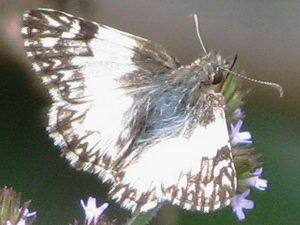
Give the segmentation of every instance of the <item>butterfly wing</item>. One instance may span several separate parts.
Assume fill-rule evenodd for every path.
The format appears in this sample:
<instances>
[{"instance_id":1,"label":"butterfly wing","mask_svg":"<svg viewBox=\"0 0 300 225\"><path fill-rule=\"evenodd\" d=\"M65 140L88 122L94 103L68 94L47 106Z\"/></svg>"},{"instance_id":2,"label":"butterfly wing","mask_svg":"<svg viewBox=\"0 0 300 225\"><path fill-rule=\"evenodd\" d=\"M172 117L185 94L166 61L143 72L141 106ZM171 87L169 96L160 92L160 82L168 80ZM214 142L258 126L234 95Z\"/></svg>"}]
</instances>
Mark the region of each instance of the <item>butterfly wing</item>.
<instances>
[{"instance_id":1,"label":"butterfly wing","mask_svg":"<svg viewBox=\"0 0 300 225\"><path fill-rule=\"evenodd\" d=\"M47 87L53 100L52 106L49 112L49 123L48 130L55 143L62 148L63 153L75 168L98 174L105 180L113 181L113 167L115 162L121 159L136 133L140 129L139 124L132 119L142 117L141 112L132 108L135 100L131 93L132 89L129 84L138 83L142 80L146 81L148 76L165 72L178 67L178 62L166 53L162 47L145 39L135 36L55 10L47 9L38 9L26 12L23 17L23 24L21 30L25 45L26 53L34 71L38 73ZM134 74L140 74L139 79L135 78Z\"/></svg>"},{"instance_id":2,"label":"butterfly wing","mask_svg":"<svg viewBox=\"0 0 300 225\"><path fill-rule=\"evenodd\" d=\"M209 93L204 86L199 89L195 88L196 102L185 99L184 90L176 90L177 85L174 85L175 89L165 89L164 94L151 98L146 124L144 129L135 141L131 155L121 165L117 178L117 181L110 191L110 196L118 201L122 206L135 212L148 211L162 202L167 201L186 209L208 212L223 208L229 205L235 193L236 187L236 174L232 156L224 109L224 99L219 94ZM182 71L176 71L172 74L176 77L178 73L182 75ZM182 79L188 79L189 73ZM189 94L192 88L187 88ZM179 81L178 86L183 82Z\"/></svg>"}]
</instances>

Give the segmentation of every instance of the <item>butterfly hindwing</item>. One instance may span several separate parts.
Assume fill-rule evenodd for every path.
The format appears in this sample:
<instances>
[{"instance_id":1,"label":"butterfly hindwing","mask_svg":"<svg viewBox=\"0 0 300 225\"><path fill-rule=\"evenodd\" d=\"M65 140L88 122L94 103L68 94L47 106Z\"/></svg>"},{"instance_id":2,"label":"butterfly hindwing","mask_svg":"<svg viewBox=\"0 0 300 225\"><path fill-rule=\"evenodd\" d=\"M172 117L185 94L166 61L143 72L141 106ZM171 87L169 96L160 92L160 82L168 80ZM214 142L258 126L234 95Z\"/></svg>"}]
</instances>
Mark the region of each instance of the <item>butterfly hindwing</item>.
<instances>
[{"instance_id":1,"label":"butterfly hindwing","mask_svg":"<svg viewBox=\"0 0 300 225\"><path fill-rule=\"evenodd\" d=\"M139 134L132 151L137 153L132 155L132 160L127 159L127 166L122 166L116 184L112 187L110 195L119 202L123 207L131 209L133 211L147 211L164 201L169 201L186 209L208 212L227 206L230 202L235 192L236 183L235 170L232 159L231 149L225 117L223 100L220 96L203 92L199 89L194 91L200 96L195 104L189 104L181 92L177 92L178 101L175 95L176 92L172 92L173 102L168 101L169 105L175 102L181 102L181 106L177 105L177 108L182 107L182 110L188 113L181 114L179 109L169 122L167 122L164 115L168 107L158 103L148 112L148 121L151 117L151 113L155 113L155 123L164 125L163 127L147 121L151 126L147 128L140 134ZM146 138L148 133L155 137L154 140ZM179 79L177 83L182 83ZM168 133L168 129L173 131ZM160 112L159 116L156 111Z\"/></svg>"},{"instance_id":2,"label":"butterfly hindwing","mask_svg":"<svg viewBox=\"0 0 300 225\"><path fill-rule=\"evenodd\" d=\"M48 130L55 143L61 147L64 155L75 168L98 174L100 178L113 184L109 195L132 212L143 212L153 208L162 202L169 201L186 209L208 212L228 205L235 191L236 185L235 169L233 165L224 109L225 105L219 94L211 93L207 75L208 71L206 67L211 65L211 57L213 64L222 62L218 54L196 61L190 66L180 66L176 59L169 55L163 47L146 39L116 30L112 28L58 11L49 9L29 10L24 14L22 32L27 56L35 72L39 73L53 100L49 115L49 123Z\"/></svg>"}]
</instances>

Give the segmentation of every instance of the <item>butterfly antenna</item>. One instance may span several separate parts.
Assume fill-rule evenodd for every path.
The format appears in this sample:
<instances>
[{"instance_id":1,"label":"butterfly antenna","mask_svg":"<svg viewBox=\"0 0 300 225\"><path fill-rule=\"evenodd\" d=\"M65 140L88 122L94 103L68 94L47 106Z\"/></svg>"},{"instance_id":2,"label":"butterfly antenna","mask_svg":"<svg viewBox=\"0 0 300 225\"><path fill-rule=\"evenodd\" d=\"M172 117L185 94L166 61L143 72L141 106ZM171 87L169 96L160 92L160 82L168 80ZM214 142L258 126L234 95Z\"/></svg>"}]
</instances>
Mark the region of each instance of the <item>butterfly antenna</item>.
<instances>
[{"instance_id":1,"label":"butterfly antenna","mask_svg":"<svg viewBox=\"0 0 300 225\"><path fill-rule=\"evenodd\" d=\"M232 74L245 80L246 80L260 84L271 87L275 89L276 89L279 94L280 97L283 97L284 92L282 86L276 83L265 81L258 80L244 76L244 75L231 71L225 69L223 69L227 72Z\"/></svg>"},{"instance_id":2,"label":"butterfly antenna","mask_svg":"<svg viewBox=\"0 0 300 225\"><path fill-rule=\"evenodd\" d=\"M191 16L193 16L195 24L196 31L199 41L204 52L207 54L207 51L202 38L201 35L199 25L198 18L197 14L191 14Z\"/></svg>"}]
</instances>

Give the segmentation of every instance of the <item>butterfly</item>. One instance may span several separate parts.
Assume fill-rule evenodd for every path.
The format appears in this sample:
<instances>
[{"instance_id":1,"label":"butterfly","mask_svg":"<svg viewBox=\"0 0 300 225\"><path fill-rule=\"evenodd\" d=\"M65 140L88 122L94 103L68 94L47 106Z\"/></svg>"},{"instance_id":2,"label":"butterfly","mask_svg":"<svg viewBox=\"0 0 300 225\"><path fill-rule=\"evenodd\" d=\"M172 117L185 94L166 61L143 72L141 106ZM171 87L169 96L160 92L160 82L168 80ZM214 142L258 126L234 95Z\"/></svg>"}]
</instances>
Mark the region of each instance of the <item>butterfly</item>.
<instances>
[{"instance_id":1,"label":"butterfly","mask_svg":"<svg viewBox=\"0 0 300 225\"><path fill-rule=\"evenodd\" d=\"M49 118L48 132L55 144L61 147L63 155L74 168L96 174L105 182L112 184L108 195L124 208L134 213L146 212L168 201L187 210L210 212L228 206L236 191L237 181L225 115L225 103L222 95L212 91L214 85L222 83L235 62L236 56L224 60L219 53L213 52L205 53L189 65L182 65L159 44L127 33L56 10L48 9L37 9L24 12L21 31L28 60L50 93L53 102L48 114Z\"/></svg>"}]
</instances>

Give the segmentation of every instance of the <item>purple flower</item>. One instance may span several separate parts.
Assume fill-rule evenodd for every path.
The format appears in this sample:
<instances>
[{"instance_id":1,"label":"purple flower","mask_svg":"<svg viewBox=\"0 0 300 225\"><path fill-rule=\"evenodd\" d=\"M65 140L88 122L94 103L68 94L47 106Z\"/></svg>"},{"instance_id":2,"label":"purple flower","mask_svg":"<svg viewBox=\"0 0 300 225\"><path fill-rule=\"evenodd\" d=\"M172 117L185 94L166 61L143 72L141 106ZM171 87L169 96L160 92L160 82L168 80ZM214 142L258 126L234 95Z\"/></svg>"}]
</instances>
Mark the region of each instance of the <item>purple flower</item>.
<instances>
[{"instance_id":1,"label":"purple flower","mask_svg":"<svg viewBox=\"0 0 300 225\"><path fill-rule=\"evenodd\" d=\"M89 197L86 206L83 200L80 201L83 208L85 212L86 218L86 223L87 225L91 224L95 224L99 221L100 217L107 208L108 207L108 203L105 203L103 204L99 207L96 206L96 199L92 197Z\"/></svg>"},{"instance_id":2,"label":"purple flower","mask_svg":"<svg viewBox=\"0 0 300 225\"><path fill-rule=\"evenodd\" d=\"M250 177L245 179L241 180L242 181L244 185L251 186L263 191L268 187L267 182L267 180L263 179L260 178L261 175L263 171L263 168L259 168L253 173L252 173Z\"/></svg>"},{"instance_id":3,"label":"purple flower","mask_svg":"<svg viewBox=\"0 0 300 225\"><path fill-rule=\"evenodd\" d=\"M27 221L29 221L35 217L37 213L38 212L30 212L29 214L29 210L26 208L20 208L19 211L21 214L21 218L16 222L7 221L5 224L6 225L25 225L30 224L32 223ZM22 211L23 209L23 213Z\"/></svg>"},{"instance_id":4,"label":"purple flower","mask_svg":"<svg viewBox=\"0 0 300 225\"><path fill-rule=\"evenodd\" d=\"M238 194L234 196L232 201L231 204L233 212L236 214L239 220L243 220L245 219L245 215L243 211L243 209L253 209L254 207L254 202L250 200L246 199L246 198L250 193L250 189L247 189L246 191L241 194Z\"/></svg>"},{"instance_id":5,"label":"purple flower","mask_svg":"<svg viewBox=\"0 0 300 225\"><path fill-rule=\"evenodd\" d=\"M240 132L240 130L243 124L243 121L241 120L239 120L235 126L231 124L231 133L230 137L232 146L235 146L239 144L250 144L252 143L251 136L250 132L246 131L244 132Z\"/></svg>"}]
</instances>

